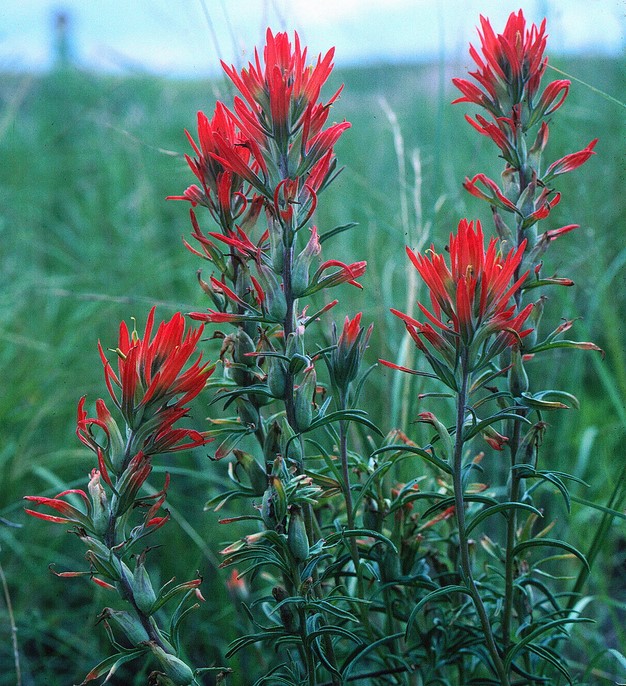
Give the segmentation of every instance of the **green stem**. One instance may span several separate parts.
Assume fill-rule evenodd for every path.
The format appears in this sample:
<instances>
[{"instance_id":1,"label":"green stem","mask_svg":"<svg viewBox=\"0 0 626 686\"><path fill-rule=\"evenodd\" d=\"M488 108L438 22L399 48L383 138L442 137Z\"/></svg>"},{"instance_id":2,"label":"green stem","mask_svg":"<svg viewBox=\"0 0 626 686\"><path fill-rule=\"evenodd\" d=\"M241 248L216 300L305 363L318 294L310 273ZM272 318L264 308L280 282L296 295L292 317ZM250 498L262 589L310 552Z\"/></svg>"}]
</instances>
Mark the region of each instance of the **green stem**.
<instances>
[{"instance_id":1,"label":"green stem","mask_svg":"<svg viewBox=\"0 0 626 686\"><path fill-rule=\"evenodd\" d=\"M457 398L456 429L453 462L453 483L458 532L461 570L476 609L485 638L488 651L491 657L496 672L501 681L502 686L509 686L510 682L497 648L487 612L473 577L469 551L469 543L466 531L464 490L463 481L463 461L464 445L463 432L468 394L469 379L468 362L468 350L464 347L461 357L461 385Z\"/></svg>"},{"instance_id":2,"label":"green stem","mask_svg":"<svg viewBox=\"0 0 626 686\"><path fill-rule=\"evenodd\" d=\"M514 558L512 552L515 546L517 525L516 508L508 511L507 519L505 565L505 582L504 603L502 623L502 629L504 646L507 650L511 642L511 633L514 586ZM517 470L515 469L517 454L520 442L520 424L517 420L514 425L510 443L511 461L509 502L518 502L520 481Z\"/></svg>"}]
</instances>

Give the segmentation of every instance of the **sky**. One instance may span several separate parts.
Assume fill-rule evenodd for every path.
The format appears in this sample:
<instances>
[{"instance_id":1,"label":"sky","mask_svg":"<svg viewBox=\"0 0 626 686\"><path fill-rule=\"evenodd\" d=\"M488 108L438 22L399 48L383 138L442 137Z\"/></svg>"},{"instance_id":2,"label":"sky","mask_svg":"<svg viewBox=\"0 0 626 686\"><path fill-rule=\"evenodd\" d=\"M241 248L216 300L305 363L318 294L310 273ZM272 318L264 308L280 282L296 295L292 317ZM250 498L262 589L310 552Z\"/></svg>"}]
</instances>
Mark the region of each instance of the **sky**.
<instances>
[{"instance_id":1,"label":"sky","mask_svg":"<svg viewBox=\"0 0 626 686\"><path fill-rule=\"evenodd\" d=\"M264 28L270 26L275 30L297 30L314 55L335 46L337 67L370 61L409 61L444 57L457 60L467 54L467 43L475 40L475 29L481 13L488 17L496 30L502 29L509 13L522 8L528 20L536 22L547 16L551 52L615 54L623 53L626 0L397 0L0 0L0 70L48 69L53 59L53 16L61 9L70 17L71 45L74 58L82 67L110 72L143 71L170 76L199 77L218 72L220 59L241 66L249 60L254 46L263 43Z\"/></svg>"}]
</instances>

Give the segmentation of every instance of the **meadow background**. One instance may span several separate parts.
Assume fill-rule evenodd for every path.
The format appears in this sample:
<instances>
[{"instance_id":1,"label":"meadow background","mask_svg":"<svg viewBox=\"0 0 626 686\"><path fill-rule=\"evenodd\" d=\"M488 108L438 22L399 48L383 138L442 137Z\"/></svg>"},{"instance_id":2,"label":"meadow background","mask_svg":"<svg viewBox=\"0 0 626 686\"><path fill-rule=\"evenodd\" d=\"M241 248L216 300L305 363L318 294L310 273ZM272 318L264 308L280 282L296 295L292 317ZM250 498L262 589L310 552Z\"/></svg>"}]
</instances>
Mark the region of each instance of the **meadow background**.
<instances>
[{"instance_id":1,"label":"meadow background","mask_svg":"<svg viewBox=\"0 0 626 686\"><path fill-rule=\"evenodd\" d=\"M84 569L83 549L62 528L23 515L23 494L53 495L67 487L85 487L93 456L74 437L76 404L83 393L92 401L106 393L96 343L115 347L119 320L136 316L140 328L154 303L160 318L208 307L194 276L199 266L211 272L183 247L181 237L189 234L187 204L164 201L167 195L181 193L193 179L180 153L189 151L182 129L194 130L197 109L211 114L216 97L229 97L223 80L174 80L146 75L102 76L69 67L43 75L0 73L0 480L0 609L0 686L15 684L12 623L16 624L23 686L76 684L109 650L103 629L94 627L96 615L109 601L105 591L86 581L58 579L46 569L53 562L58 571ZM582 501L605 505L619 480L623 483L613 508L625 511L626 367L626 248L624 240L624 108L598 91L620 97L624 86L623 62L616 58L562 58L551 52L551 64L589 85L573 82L570 96L551 127L550 160L581 148L598 135L597 155L583 168L559 179L563 200L542 226L546 229L577 222L581 228L559 239L547 256L543 273L574 278L575 287L551 291L542 329L547 334L563 317L578 320L570 338L594 341L606 351L605 357L580 351L553 352L528 369L537 386L560 388L577 394L582 408L552 415L541 453L544 465L573 473L589 485L574 485L571 515L557 494L542 501L547 522L555 520L558 533L585 552L600 533L604 543L586 592L592 597L585 611L598 622L573 630L587 662L609 647L626 647L626 538L623 518L599 532L602 513ZM370 66L336 71L325 93L346 83L330 119L353 122L335 149L344 173L321 198L315 222L323 231L354 220L359 226L341 235L329 251L345 260L368 260L363 292L346 286L333 292L340 300L330 320L360 311L376 325L367 358L372 365L379 356L412 365L414 354L389 306L404 310L419 294L409 275L404 246L433 242L442 247L461 217L480 218L489 232L493 227L485 205L462 190L463 177L482 172L496 179L501 168L494 146L464 123L465 105L449 105L456 95L449 79L466 71L462 64L423 63ZM160 581L203 574L206 603L189 618L190 656L195 663L222 664L225 647L245 626L237 602L232 603L217 552L234 533L217 527L218 516L202 507L225 479L226 464L210 462L208 448L159 460L151 481L157 486L166 467L173 477L168 500L174 521L160 533ZM412 420L427 407L416 399L421 387L409 378L380 367L370 375L365 394L372 418L385 432L402 424L416 441L424 438ZM597 684L609 683L620 666L605 655L598 661ZM110 683L145 683L147 675L123 673ZM196 423L208 414L207 394L194 407ZM239 669L258 657L251 650L232 663ZM206 342L208 357L217 357L215 343ZM205 229L212 230L207 216L200 215Z\"/></svg>"}]
</instances>

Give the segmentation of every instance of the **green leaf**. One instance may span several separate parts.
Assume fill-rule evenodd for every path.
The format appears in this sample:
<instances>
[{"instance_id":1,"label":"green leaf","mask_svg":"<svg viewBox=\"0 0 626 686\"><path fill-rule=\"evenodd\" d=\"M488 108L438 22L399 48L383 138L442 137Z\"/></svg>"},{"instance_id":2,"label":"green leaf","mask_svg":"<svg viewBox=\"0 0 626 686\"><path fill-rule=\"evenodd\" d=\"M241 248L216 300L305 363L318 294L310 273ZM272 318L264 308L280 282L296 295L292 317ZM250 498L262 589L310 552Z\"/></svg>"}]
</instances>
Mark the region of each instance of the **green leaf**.
<instances>
[{"instance_id":1,"label":"green leaf","mask_svg":"<svg viewBox=\"0 0 626 686\"><path fill-rule=\"evenodd\" d=\"M504 662L505 669L508 670L515 655L526 646L542 635L555 629L568 624L577 623L593 623L593 620L586 618L575 618L567 617L554 620L541 625L532 631L511 647L506 656Z\"/></svg>"},{"instance_id":2,"label":"green leaf","mask_svg":"<svg viewBox=\"0 0 626 686\"><path fill-rule=\"evenodd\" d=\"M372 453L372 457L385 452L394 451L408 453L417 455L421 457L448 474L452 474L452 468L447 462L424 450L415 446L410 446L402 444L384 446L376 450Z\"/></svg>"},{"instance_id":3,"label":"green leaf","mask_svg":"<svg viewBox=\"0 0 626 686\"><path fill-rule=\"evenodd\" d=\"M603 506L588 500L573 495L570 496L571 500L577 503L597 510L605 513L614 517L617 517L626 520L626 514L611 508Z\"/></svg>"},{"instance_id":4,"label":"green leaf","mask_svg":"<svg viewBox=\"0 0 626 686\"><path fill-rule=\"evenodd\" d=\"M101 662L88 673L84 680L79 686L83 686L88 682L97 679L106 674L108 675L103 683L105 683L112 677L119 667L145 653L147 649L133 649L126 653L118 653L105 659Z\"/></svg>"},{"instance_id":5,"label":"green leaf","mask_svg":"<svg viewBox=\"0 0 626 686\"><path fill-rule=\"evenodd\" d=\"M499 421L511 419L510 420L523 422L528 424L532 424L532 422L519 414L512 412L503 412L494 415L483 420L472 426L465 431L463 437L465 441L469 440L489 426Z\"/></svg>"},{"instance_id":6,"label":"green leaf","mask_svg":"<svg viewBox=\"0 0 626 686\"><path fill-rule=\"evenodd\" d=\"M349 223L342 225L336 227L330 230L319 235L319 241L321 245L327 240L334 236L358 226L358 222L349 222Z\"/></svg>"},{"instance_id":7,"label":"green leaf","mask_svg":"<svg viewBox=\"0 0 626 686\"><path fill-rule=\"evenodd\" d=\"M603 353L602 349L590 342L582 342L567 340L557 340L555 341L545 341L533 347L528 353L533 354L535 353L558 348L570 348L588 350L594 350Z\"/></svg>"},{"instance_id":8,"label":"green leaf","mask_svg":"<svg viewBox=\"0 0 626 686\"><path fill-rule=\"evenodd\" d=\"M364 412L359 410L339 410L324 416L316 418L306 430L306 431L310 431L335 421L352 421L363 424L375 432L382 437L384 436L383 432L370 420L366 417Z\"/></svg>"},{"instance_id":9,"label":"green leaf","mask_svg":"<svg viewBox=\"0 0 626 686\"><path fill-rule=\"evenodd\" d=\"M348 681L347 677L351 674L352 669L357 662L366 655L373 651L377 650L380 646L386 643L392 642L403 636L404 632L399 632L384 637L367 645L362 648L358 648L349 655L340 669L341 674L343 675L344 681Z\"/></svg>"},{"instance_id":10,"label":"green leaf","mask_svg":"<svg viewBox=\"0 0 626 686\"><path fill-rule=\"evenodd\" d=\"M398 550L391 540L379 532L369 529L361 528L363 529L345 530L332 534L326 537L326 546L334 546L346 537L369 537L374 538L388 546L395 554L398 554Z\"/></svg>"},{"instance_id":11,"label":"green leaf","mask_svg":"<svg viewBox=\"0 0 626 686\"><path fill-rule=\"evenodd\" d=\"M455 585L444 586L429 593L421 599L413 609L409 616L404 634L405 639L408 640L410 630L420 610L428 603L442 596L447 596L453 593L462 593L471 597L471 593L465 586Z\"/></svg>"},{"instance_id":12,"label":"green leaf","mask_svg":"<svg viewBox=\"0 0 626 686\"><path fill-rule=\"evenodd\" d=\"M492 515L495 514L517 509L526 510L533 512L539 516L542 516L541 511L529 504L518 502L505 502L490 506L480 512L469 521L466 528L466 535L469 535L470 531L474 529L477 525Z\"/></svg>"},{"instance_id":13,"label":"green leaf","mask_svg":"<svg viewBox=\"0 0 626 686\"><path fill-rule=\"evenodd\" d=\"M570 685L573 686L573 683L570 674L562 663L562 657L558 655L552 650L545 646L541 646L531 643L526 647L529 651L534 653L556 668L565 678Z\"/></svg>"},{"instance_id":14,"label":"green leaf","mask_svg":"<svg viewBox=\"0 0 626 686\"><path fill-rule=\"evenodd\" d=\"M563 549L571 553L581 560L587 569L589 568L588 562L583 554L576 548L570 544L557 539L544 538L542 539L533 539L519 543L519 544L512 549L512 556L514 557L518 555L524 550L534 547L555 547Z\"/></svg>"}]
</instances>

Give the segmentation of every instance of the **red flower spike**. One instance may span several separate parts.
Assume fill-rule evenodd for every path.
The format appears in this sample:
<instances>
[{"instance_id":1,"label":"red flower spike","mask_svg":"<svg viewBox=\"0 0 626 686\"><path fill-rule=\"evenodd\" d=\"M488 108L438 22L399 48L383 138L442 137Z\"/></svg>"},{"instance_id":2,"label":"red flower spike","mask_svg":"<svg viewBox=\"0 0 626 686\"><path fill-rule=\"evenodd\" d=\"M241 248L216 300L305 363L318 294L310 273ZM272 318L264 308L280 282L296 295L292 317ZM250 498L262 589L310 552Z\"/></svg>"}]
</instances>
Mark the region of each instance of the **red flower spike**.
<instances>
[{"instance_id":1,"label":"red flower spike","mask_svg":"<svg viewBox=\"0 0 626 686\"><path fill-rule=\"evenodd\" d=\"M544 55L547 37L545 18L540 24L527 27L523 11L511 14L502 33L496 35L488 19L481 15L478 33L480 40L480 51L470 44L469 52L478 69L469 73L479 85L465 79L455 78L452 83L461 91L462 97L455 99L453 103L470 102L485 108L496 118L509 117L513 108L521 104L527 111L523 119L525 132L543 117L548 116L560 107L567 96L570 83L566 80L557 80L548 85L537 101L536 97L549 60Z\"/></svg>"}]
</instances>

